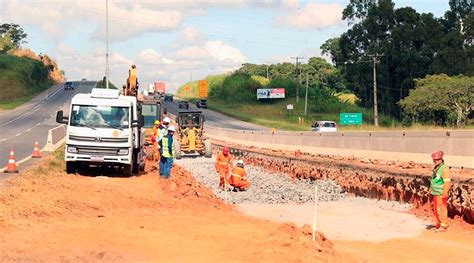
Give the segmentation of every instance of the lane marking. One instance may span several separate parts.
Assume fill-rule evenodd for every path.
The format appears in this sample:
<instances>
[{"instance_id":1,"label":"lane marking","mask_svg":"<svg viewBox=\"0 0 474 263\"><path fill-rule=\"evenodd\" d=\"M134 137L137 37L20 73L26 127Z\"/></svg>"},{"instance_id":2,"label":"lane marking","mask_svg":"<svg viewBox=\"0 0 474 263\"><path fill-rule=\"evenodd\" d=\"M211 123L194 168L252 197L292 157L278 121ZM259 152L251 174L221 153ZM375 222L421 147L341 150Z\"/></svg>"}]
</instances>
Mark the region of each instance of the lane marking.
<instances>
[{"instance_id":1,"label":"lane marking","mask_svg":"<svg viewBox=\"0 0 474 263\"><path fill-rule=\"evenodd\" d=\"M37 123L36 126L42 125L41 124L41 123Z\"/></svg>"},{"instance_id":2,"label":"lane marking","mask_svg":"<svg viewBox=\"0 0 474 263\"><path fill-rule=\"evenodd\" d=\"M21 133L18 133L15 135L16 137L21 135Z\"/></svg>"},{"instance_id":3,"label":"lane marking","mask_svg":"<svg viewBox=\"0 0 474 263\"><path fill-rule=\"evenodd\" d=\"M6 139L0 139L0 142L6 141L8 139L4 138Z\"/></svg>"},{"instance_id":4,"label":"lane marking","mask_svg":"<svg viewBox=\"0 0 474 263\"><path fill-rule=\"evenodd\" d=\"M32 130L32 128L30 128L26 130L28 132Z\"/></svg>"}]
</instances>

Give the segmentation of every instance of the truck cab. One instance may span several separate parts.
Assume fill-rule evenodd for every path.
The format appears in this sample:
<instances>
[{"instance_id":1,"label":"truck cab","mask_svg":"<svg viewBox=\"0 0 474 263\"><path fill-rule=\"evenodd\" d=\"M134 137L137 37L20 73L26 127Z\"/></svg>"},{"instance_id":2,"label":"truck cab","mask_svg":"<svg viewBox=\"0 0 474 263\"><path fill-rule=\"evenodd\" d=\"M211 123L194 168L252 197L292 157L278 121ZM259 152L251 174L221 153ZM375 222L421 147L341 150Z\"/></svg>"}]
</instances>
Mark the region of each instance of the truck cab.
<instances>
[{"instance_id":1,"label":"truck cab","mask_svg":"<svg viewBox=\"0 0 474 263\"><path fill-rule=\"evenodd\" d=\"M144 169L143 146L143 133L141 128L143 124L143 117L136 97L120 95L118 90L108 89L93 89L90 94L77 94L72 98L70 108L70 117L63 116L63 111L57 111L56 122L67 124L65 157L67 172L72 174L79 165L119 167L123 169L123 174L129 176Z\"/></svg>"}]
</instances>

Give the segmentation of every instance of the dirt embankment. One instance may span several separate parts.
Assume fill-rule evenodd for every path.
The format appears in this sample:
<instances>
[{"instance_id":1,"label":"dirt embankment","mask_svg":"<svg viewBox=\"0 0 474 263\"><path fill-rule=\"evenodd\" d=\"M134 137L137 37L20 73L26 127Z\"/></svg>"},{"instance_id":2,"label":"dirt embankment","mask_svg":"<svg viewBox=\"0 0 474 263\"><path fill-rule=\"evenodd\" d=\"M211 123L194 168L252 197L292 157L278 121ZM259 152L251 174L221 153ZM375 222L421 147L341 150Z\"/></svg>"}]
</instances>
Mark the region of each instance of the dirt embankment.
<instances>
[{"instance_id":1,"label":"dirt embankment","mask_svg":"<svg viewBox=\"0 0 474 263\"><path fill-rule=\"evenodd\" d=\"M295 178L328 178L336 181L348 192L356 196L378 199L398 201L412 203L418 212L431 213L431 196L429 190L431 172L429 167L412 163L379 162L371 160L359 160L339 157L308 155L303 154L295 158L296 153L244 147L237 145L232 145L232 151L251 164L263 167L268 170L286 173ZM474 172L465 170L452 170L453 185L450 191L448 208L450 218L460 218L469 224L474 224ZM225 145L221 142L213 142L217 145Z\"/></svg>"},{"instance_id":2,"label":"dirt embankment","mask_svg":"<svg viewBox=\"0 0 474 263\"><path fill-rule=\"evenodd\" d=\"M311 241L311 230L307 227L301 229L291 224L280 224L247 217L217 199L207 188L196 182L190 174L179 167L175 168L170 180L158 179L155 167L143 175L130 178L70 175L64 173L64 163L51 155L37 169L0 183L0 262L21 261L94 261L109 262L113 261L194 262L306 262L348 261L336 252L331 242L319 233L316 247Z\"/></svg>"}]
</instances>

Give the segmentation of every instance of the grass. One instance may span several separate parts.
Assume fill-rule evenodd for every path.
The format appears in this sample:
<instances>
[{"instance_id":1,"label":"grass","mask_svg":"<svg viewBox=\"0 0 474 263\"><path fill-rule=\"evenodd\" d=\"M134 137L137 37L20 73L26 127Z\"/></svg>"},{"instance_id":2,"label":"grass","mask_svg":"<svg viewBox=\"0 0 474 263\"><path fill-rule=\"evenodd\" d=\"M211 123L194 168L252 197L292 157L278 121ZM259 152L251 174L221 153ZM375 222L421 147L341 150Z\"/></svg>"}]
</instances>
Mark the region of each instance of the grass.
<instances>
[{"instance_id":1,"label":"grass","mask_svg":"<svg viewBox=\"0 0 474 263\"><path fill-rule=\"evenodd\" d=\"M42 62L25 57L19 57L6 54L0 54L0 109L12 109L17 107L30 100L38 94L50 87L53 84L49 76L49 68L45 66Z\"/></svg>"}]
</instances>

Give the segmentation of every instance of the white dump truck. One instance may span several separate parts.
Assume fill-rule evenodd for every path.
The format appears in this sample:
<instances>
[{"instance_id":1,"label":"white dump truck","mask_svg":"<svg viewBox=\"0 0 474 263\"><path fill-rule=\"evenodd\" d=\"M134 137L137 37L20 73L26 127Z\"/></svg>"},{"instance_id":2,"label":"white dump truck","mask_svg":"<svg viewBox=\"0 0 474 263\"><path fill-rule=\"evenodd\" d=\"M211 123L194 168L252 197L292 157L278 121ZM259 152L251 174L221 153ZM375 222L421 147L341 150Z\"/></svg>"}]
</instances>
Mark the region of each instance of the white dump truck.
<instances>
[{"instance_id":1,"label":"white dump truck","mask_svg":"<svg viewBox=\"0 0 474 263\"><path fill-rule=\"evenodd\" d=\"M144 122L139 105L135 96L122 96L118 90L110 89L93 89L90 94L77 94L72 98L70 108L70 116L64 116L62 110L57 112L56 121L67 125L65 157L67 173L74 173L79 166L101 166L120 167L124 175L129 176L144 169L145 162L144 153L144 135L141 128Z\"/></svg>"}]
</instances>

